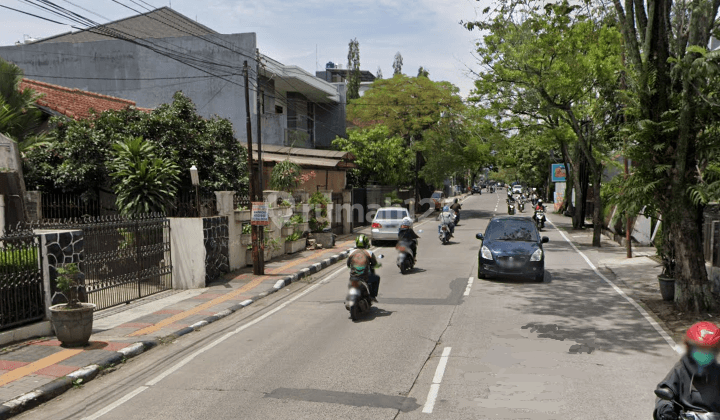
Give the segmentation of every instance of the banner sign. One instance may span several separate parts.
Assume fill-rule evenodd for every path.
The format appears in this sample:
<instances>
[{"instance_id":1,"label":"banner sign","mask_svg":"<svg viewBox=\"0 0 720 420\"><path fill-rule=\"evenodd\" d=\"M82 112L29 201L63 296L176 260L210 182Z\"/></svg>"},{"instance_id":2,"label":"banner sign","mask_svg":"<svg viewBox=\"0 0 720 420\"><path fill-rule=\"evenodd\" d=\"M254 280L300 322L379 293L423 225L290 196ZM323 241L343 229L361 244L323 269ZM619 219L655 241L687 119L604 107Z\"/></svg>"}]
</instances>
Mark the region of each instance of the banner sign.
<instances>
[{"instance_id":1,"label":"banner sign","mask_svg":"<svg viewBox=\"0 0 720 420\"><path fill-rule=\"evenodd\" d=\"M266 226L270 223L269 219L268 208L268 204L263 202L252 202L251 225L257 225Z\"/></svg>"},{"instance_id":2,"label":"banner sign","mask_svg":"<svg viewBox=\"0 0 720 420\"><path fill-rule=\"evenodd\" d=\"M551 182L566 182L567 173L566 175L565 165L561 163L562 164L551 164Z\"/></svg>"}]
</instances>

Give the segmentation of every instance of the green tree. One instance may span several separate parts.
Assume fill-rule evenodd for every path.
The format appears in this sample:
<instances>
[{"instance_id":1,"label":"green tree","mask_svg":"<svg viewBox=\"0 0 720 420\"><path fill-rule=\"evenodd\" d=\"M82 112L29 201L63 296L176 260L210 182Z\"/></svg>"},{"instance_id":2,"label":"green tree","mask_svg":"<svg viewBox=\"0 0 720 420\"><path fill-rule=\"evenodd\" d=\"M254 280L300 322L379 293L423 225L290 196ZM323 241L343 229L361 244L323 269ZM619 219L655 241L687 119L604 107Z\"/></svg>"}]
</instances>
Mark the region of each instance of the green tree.
<instances>
[{"instance_id":1,"label":"green tree","mask_svg":"<svg viewBox=\"0 0 720 420\"><path fill-rule=\"evenodd\" d=\"M646 205L662 214L664 255L675 259L675 303L682 311L699 311L712 310L718 307L718 296L713 293L706 271L701 240L703 190L716 173L718 150L718 123L720 115L717 99L720 76L718 69L719 51L709 53L705 50L712 34L718 35L720 22L717 18L720 1L677 2L654 0L625 2L614 1L615 15L623 36L627 69L629 103L627 132L630 136L627 152L635 164L619 206L631 215Z\"/></svg>"},{"instance_id":2,"label":"green tree","mask_svg":"<svg viewBox=\"0 0 720 420\"><path fill-rule=\"evenodd\" d=\"M360 97L359 93L360 81L360 60L359 43L357 38L350 40L348 56L347 79L347 96L348 100L356 99Z\"/></svg>"},{"instance_id":3,"label":"green tree","mask_svg":"<svg viewBox=\"0 0 720 420\"><path fill-rule=\"evenodd\" d=\"M157 157L154 146L140 137L135 137L114 144L111 159L108 163L109 174L113 181L113 188L117 196L117 206L122 215L134 215L146 213L164 213L172 203L177 191L179 167L167 158Z\"/></svg>"},{"instance_id":4,"label":"green tree","mask_svg":"<svg viewBox=\"0 0 720 420\"><path fill-rule=\"evenodd\" d=\"M422 66L419 67L417 78L418 77L424 77L428 78L429 76L429 71L427 70Z\"/></svg>"},{"instance_id":5,"label":"green tree","mask_svg":"<svg viewBox=\"0 0 720 420\"><path fill-rule=\"evenodd\" d=\"M378 66L376 74L376 79L383 79L383 75L380 66Z\"/></svg>"},{"instance_id":6,"label":"green tree","mask_svg":"<svg viewBox=\"0 0 720 420\"><path fill-rule=\"evenodd\" d=\"M0 132L21 144L19 149L24 150L33 140L34 131L39 127L42 121L42 113L34 104L42 96L30 88L19 89L23 78L23 71L15 65L0 58Z\"/></svg>"},{"instance_id":7,"label":"green tree","mask_svg":"<svg viewBox=\"0 0 720 420\"><path fill-rule=\"evenodd\" d=\"M107 168L113 144L131 137L141 137L154 146L157 156L174 162L180 169L181 186L191 188L189 169L193 164L199 169L200 187L205 192L225 190L247 192L247 152L234 137L231 123L227 120L218 118L204 119L196 113L194 104L179 91L171 104L164 104L149 113L130 108L118 111L107 111L85 120L69 120L58 118L51 120L52 129L46 143L26 152L23 163L26 184L31 188L47 192L67 192L94 195L101 189L108 190L111 184Z\"/></svg>"},{"instance_id":8,"label":"green tree","mask_svg":"<svg viewBox=\"0 0 720 420\"><path fill-rule=\"evenodd\" d=\"M272 189L280 191L292 192L297 187L302 171L301 167L288 159L278 163L273 167L269 184Z\"/></svg>"},{"instance_id":9,"label":"green tree","mask_svg":"<svg viewBox=\"0 0 720 420\"><path fill-rule=\"evenodd\" d=\"M357 157L354 162L359 168L350 170L356 187L363 187L370 182L374 182L384 185L390 185L405 186L410 184L412 180L412 174L411 170L414 154L406 145L402 137L396 136L390 136L388 127L384 125L377 125L371 128L350 130L347 138L337 137L333 142L333 146L340 150L351 152Z\"/></svg>"},{"instance_id":10,"label":"green tree","mask_svg":"<svg viewBox=\"0 0 720 420\"><path fill-rule=\"evenodd\" d=\"M401 54L398 50L394 57L394 60L392 66L394 71L393 75L401 75L402 73L403 59Z\"/></svg>"},{"instance_id":11,"label":"green tree","mask_svg":"<svg viewBox=\"0 0 720 420\"><path fill-rule=\"evenodd\" d=\"M465 23L467 28L489 31L478 48L479 59L484 68L477 81L474 100L494 110L501 123L509 117L522 126L536 126L538 119L543 120L553 129L566 125L572 129L581 153L591 172L595 204L593 245L599 247L603 222L600 189L605 161L603 157L608 156L615 144L603 141L612 138L604 134L617 119L618 109L607 105L616 98L606 93L618 87L620 66L621 40L619 32L610 24L581 13L578 6L570 6L567 1L555 4L540 2L512 2L500 3L492 17L486 22ZM576 193L582 190L576 182ZM573 171L576 179L579 171Z\"/></svg>"}]
</instances>

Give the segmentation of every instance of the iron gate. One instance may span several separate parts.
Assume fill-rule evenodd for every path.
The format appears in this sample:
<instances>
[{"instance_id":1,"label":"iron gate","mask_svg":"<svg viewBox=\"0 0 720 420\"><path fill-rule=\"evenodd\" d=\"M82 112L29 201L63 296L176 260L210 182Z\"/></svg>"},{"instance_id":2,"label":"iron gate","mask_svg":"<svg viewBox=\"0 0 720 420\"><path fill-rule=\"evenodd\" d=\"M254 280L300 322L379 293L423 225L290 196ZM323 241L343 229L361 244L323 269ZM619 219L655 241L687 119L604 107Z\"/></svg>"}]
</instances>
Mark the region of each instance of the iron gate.
<instances>
[{"instance_id":1,"label":"iron gate","mask_svg":"<svg viewBox=\"0 0 720 420\"><path fill-rule=\"evenodd\" d=\"M43 319L45 315L45 307L43 278L40 261L41 257L39 238L30 230L20 230L0 235L0 331Z\"/></svg>"},{"instance_id":2,"label":"iron gate","mask_svg":"<svg viewBox=\"0 0 720 420\"><path fill-rule=\"evenodd\" d=\"M170 222L163 214L144 214L131 217L117 215L61 220L43 220L32 225L38 228L83 230L84 256L82 262L82 270L85 275L85 285L89 302L96 305L96 310L104 309L164 291L172 288L172 267L170 253Z\"/></svg>"},{"instance_id":3,"label":"iron gate","mask_svg":"<svg viewBox=\"0 0 720 420\"><path fill-rule=\"evenodd\" d=\"M347 216L347 212L343 210L343 193L332 193L331 196L333 204L333 210L334 214L332 218L331 229L333 233L338 234L343 234L344 221Z\"/></svg>"},{"instance_id":4,"label":"iron gate","mask_svg":"<svg viewBox=\"0 0 720 420\"><path fill-rule=\"evenodd\" d=\"M129 302L152 294L171 289L172 285L172 267L170 255L170 231L169 220L162 216L146 215L136 218L111 217L79 226L83 231L85 256L84 261L85 283L89 302L95 304L98 310Z\"/></svg>"}]
</instances>

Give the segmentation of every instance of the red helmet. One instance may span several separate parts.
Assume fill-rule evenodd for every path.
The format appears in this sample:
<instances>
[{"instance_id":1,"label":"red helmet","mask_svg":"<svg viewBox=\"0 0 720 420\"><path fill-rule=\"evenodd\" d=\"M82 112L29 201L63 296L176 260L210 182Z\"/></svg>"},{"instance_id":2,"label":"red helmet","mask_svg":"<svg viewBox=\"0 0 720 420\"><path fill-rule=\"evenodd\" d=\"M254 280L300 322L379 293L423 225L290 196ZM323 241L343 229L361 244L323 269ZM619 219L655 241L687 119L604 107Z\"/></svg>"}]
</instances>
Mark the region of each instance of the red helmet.
<instances>
[{"instance_id":1,"label":"red helmet","mask_svg":"<svg viewBox=\"0 0 720 420\"><path fill-rule=\"evenodd\" d=\"M687 331L685 341L689 344L701 347L706 347L708 348L717 347L720 342L720 329L715 324L705 321L704 321L693 324Z\"/></svg>"}]
</instances>

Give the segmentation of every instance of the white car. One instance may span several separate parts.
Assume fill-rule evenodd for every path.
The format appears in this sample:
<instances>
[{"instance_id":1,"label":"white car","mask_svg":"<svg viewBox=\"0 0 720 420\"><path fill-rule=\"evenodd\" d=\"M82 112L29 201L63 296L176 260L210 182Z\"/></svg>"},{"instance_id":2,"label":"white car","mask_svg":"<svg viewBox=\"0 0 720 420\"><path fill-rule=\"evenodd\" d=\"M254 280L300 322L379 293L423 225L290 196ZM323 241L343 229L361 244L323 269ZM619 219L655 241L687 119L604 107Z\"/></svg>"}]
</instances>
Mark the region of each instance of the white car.
<instances>
[{"instance_id":1,"label":"white car","mask_svg":"<svg viewBox=\"0 0 720 420\"><path fill-rule=\"evenodd\" d=\"M378 210L373 219L371 228L370 238L374 246L379 241L397 241L400 224L403 218L410 216L407 209L400 207L383 207Z\"/></svg>"},{"instance_id":2,"label":"white car","mask_svg":"<svg viewBox=\"0 0 720 420\"><path fill-rule=\"evenodd\" d=\"M512 193L515 194L521 194L523 193L523 189L522 185L514 185L512 188Z\"/></svg>"}]
</instances>

